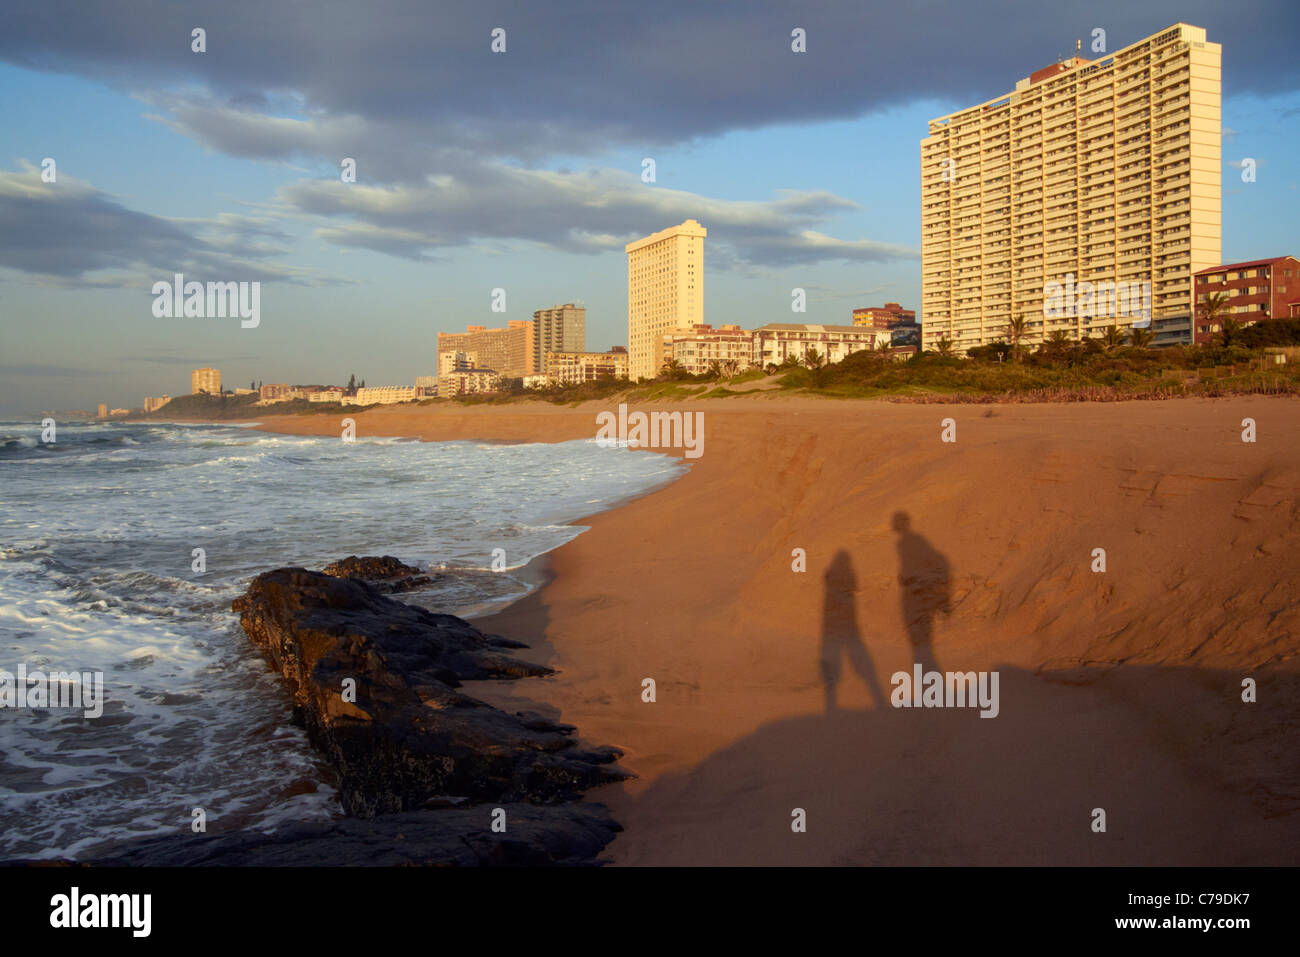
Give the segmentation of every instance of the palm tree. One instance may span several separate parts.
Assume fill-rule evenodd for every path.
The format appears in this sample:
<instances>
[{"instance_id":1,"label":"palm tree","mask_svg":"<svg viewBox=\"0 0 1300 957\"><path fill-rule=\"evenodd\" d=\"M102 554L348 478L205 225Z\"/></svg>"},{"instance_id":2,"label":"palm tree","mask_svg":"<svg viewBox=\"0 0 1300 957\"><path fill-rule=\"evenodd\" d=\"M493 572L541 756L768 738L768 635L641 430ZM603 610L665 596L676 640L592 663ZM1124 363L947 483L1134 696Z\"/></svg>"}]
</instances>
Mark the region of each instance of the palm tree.
<instances>
[{"instance_id":1,"label":"palm tree","mask_svg":"<svg viewBox=\"0 0 1300 957\"><path fill-rule=\"evenodd\" d=\"M950 356L952 352L953 341L944 336L937 342L936 346L938 353L942 356Z\"/></svg>"},{"instance_id":2,"label":"palm tree","mask_svg":"<svg viewBox=\"0 0 1300 957\"><path fill-rule=\"evenodd\" d=\"M1103 332L1102 340L1106 351L1109 352L1123 343L1124 336L1116 324L1113 324Z\"/></svg>"},{"instance_id":3,"label":"palm tree","mask_svg":"<svg viewBox=\"0 0 1300 957\"><path fill-rule=\"evenodd\" d=\"M1129 340L1131 345L1136 348L1148 348L1151 344L1155 334L1148 328L1134 326L1129 329Z\"/></svg>"},{"instance_id":4,"label":"palm tree","mask_svg":"<svg viewBox=\"0 0 1300 957\"><path fill-rule=\"evenodd\" d=\"M1208 325L1212 328L1218 318L1226 312L1229 297L1226 292L1207 293L1203 298L1203 312ZM1231 334L1235 329L1229 331L1225 322L1221 335L1223 339L1223 345L1227 346L1230 342Z\"/></svg>"},{"instance_id":5,"label":"palm tree","mask_svg":"<svg viewBox=\"0 0 1300 957\"><path fill-rule=\"evenodd\" d=\"M720 379L722 374L721 361L716 359L709 361L708 374L711 378Z\"/></svg>"},{"instance_id":6,"label":"palm tree","mask_svg":"<svg viewBox=\"0 0 1300 957\"><path fill-rule=\"evenodd\" d=\"M1047 350L1053 358L1062 358L1069 349L1070 341L1068 335L1065 330L1054 330L1048 336L1045 345Z\"/></svg>"},{"instance_id":7,"label":"palm tree","mask_svg":"<svg viewBox=\"0 0 1300 957\"><path fill-rule=\"evenodd\" d=\"M664 361L660 374L669 379L676 379L680 377L684 371L680 362L674 358L669 358Z\"/></svg>"},{"instance_id":8,"label":"palm tree","mask_svg":"<svg viewBox=\"0 0 1300 957\"><path fill-rule=\"evenodd\" d=\"M738 374L740 364L738 359L733 358L729 358L722 363L722 367L724 375L729 378L733 377Z\"/></svg>"},{"instance_id":9,"label":"palm tree","mask_svg":"<svg viewBox=\"0 0 1300 957\"><path fill-rule=\"evenodd\" d=\"M1236 339L1236 334L1241 328L1241 323L1229 316L1225 316L1222 321L1222 329L1220 335L1221 344L1225 347L1231 346Z\"/></svg>"},{"instance_id":10,"label":"palm tree","mask_svg":"<svg viewBox=\"0 0 1300 957\"><path fill-rule=\"evenodd\" d=\"M1025 316L1020 316L1011 318L1007 325L1007 337L1012 345L1013 356L1019 361L1020 356L1020 344L1021 340L1025 334L1027 322Z\"/></svg>"},{"instance_id":11,"label":"palm tree","mask_svg":"<svg viewBox=\"0 0 1300 957\"><path fill-rule=\"evenodd\" d=\"M818 350L814 347L810 347L806 352L804 356L804 362L810 369L815 370L820 368L824 363L824 358Z\"/></svg>"}]
</instances>

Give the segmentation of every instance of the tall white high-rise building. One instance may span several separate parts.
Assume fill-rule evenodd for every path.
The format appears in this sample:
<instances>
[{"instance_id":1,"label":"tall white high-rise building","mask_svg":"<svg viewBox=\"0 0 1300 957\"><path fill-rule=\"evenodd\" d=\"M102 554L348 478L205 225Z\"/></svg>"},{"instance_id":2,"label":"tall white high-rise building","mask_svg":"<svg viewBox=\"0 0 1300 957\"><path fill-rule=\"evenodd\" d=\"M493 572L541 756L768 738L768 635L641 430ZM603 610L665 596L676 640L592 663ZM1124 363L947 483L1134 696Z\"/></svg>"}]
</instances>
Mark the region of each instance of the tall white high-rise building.
<instances>
[{"instance_id":1,"label":"tall white high-rise building","mask_svg":"<svg viewBox=\"0 0 1300 957\"><path fill-rule=\"evenodd\" d=\"M626 245L628 260L628 329L629 377L634 381L640 378L652 378L659 374L663 361L663 336L674 331L686 331L703 322L702 277L703 241L708 231L692 219Z\"/></svg>"},{"instance_id":2,"label":"tall white high-rise building","mask_svg":"<svg viewBox=\"0 0 1300 957\"><path fill-rule=\"evenodd\" d=\"M1180 24L1091 61L1075 56L1022 78L1010 94L931 121L920 147L922 191L922 323L925 349L949 339L955 352L1006 338L1012 317L1024 319L1024 343L1032 345L1060 329L1071 339L1100 336L1107 326L1151 325L1156 342L1190 342L1194 309L1193 272L1220 263L1221 187L1220 44L1207 42L1204 28Z\"/></svg>"}]
</instances>

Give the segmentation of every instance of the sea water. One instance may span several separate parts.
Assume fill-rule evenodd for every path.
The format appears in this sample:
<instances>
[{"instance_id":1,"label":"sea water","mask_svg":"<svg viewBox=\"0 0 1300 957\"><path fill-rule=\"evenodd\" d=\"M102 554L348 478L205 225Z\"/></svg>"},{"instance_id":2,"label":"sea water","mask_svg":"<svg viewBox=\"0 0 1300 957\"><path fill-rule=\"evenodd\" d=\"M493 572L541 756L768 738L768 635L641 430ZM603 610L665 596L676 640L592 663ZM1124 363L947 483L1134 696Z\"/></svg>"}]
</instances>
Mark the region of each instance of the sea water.
<instances>
[{"instance_id":1,"label":"sea water","mask_svg":"<svg viewBox=\"0 0 1300 957\"><path fill-rule=\"evenodd\" d=\"M0 669L104 673L103 716L89 721L81 711L0 708L0 859L90 856L124 840L190 830L193 808L203 808L209 834L240 828L272 829L283 821L324 820L341 814L328 769L290 720L290 698L241 629L229 606L256 573L291 564L317 569L347 555L390 555L444 575L430 590L398 596L431 609L466 615L521 596L529 587L511 571L582 533L570 522L677 477L685 467L675 459L586 441L521 445L275 436L244 427L117 423L59 424L55 444L42 443L39 423L0 423Z\"/></svg>"}]
</instances>

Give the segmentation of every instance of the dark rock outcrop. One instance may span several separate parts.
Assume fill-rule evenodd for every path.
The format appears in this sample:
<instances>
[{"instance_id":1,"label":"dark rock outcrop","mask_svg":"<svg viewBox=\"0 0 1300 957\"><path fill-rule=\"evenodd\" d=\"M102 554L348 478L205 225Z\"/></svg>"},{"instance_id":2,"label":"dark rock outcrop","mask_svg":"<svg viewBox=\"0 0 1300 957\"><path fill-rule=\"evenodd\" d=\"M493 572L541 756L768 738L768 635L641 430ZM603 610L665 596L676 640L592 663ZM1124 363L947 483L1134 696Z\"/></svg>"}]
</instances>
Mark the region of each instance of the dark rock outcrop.
<instances>
[{"instance_id":1,"label":"dark rock outcrop","mask_svg":"<svg viewBox=\"0 0 1300 957\"><path fill-rule=\"evenodd\" d=\"M95 866L536 866L592 864L619 829L601 804L576 803L560 807L541 807L529 804L503 804L505 832L492 832L490 823L496 804L386 815L370 819L347 818L325 823L294 823L271 832L239 831L229 834L197 835L185 831L175 836L149 838L108 850L100 856L74 863ZM69 861L8 862L48 866Z\"/></svg>"},{"instance_id":2,"label":"dark rock outcrop","mask_svg":"<svg viewBox=\"0 0 1300 957\"><path fill-rule=\"evenodd\" d=\"M445 577L439 573L427 574L417 567L408 565L393 556L369 557L349 556L324 567L321 573L335 577L365 581L381 592L387 594L424 588Z\"/></svg>"},{"instance_id":3,"label":"dark rock outcrop","mask_svg":"<svg viewBox=\"0 0 1300 957\"><path fill-rule=\"evenodd\" d=\"M341 800L346 813L362 818L429 807L451 796L478 802L556 804L575 799L583 790L628 776L612 765L621 753L611 748L579 749L571 736L574 729L529 713L509 714L455 690L463 680L546 675L551 669L515 659L504 652L520 643L483 633L461 619L412 607L381 594L368 582L287 567L259 575L233 606L245 631L289 685L298 718L338 771Z\"/></svg>"}]
</instances>

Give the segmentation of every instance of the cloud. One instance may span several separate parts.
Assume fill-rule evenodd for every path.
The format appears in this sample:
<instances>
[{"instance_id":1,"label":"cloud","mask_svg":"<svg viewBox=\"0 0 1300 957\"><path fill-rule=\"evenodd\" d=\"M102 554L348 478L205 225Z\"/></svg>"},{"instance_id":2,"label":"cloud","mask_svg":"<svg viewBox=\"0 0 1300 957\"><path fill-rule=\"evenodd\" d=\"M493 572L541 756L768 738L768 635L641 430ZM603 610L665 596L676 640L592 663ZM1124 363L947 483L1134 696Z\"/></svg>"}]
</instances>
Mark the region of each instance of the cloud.
<instances>
[{"instance_id":1,"label":"cloud","mask_svg":"<svg viewBox=\"0 0 1300 957\"><path fill-rule=\"evenodd\" d=\"M284 243L290 238L269 218L224 214L210 220L167 219L127 208L89 183L61 174L56 183L43 183L39 170L29 162L21 162L17 171L0 171L0 223L0 265L53 285L126 288L152 285L153 280L180 272L192 273L192 278L312 284L328 281L313 271L271 261L268 257L285 251Z\"/></svg>"},{"instance_id":2,"label":"cloud","mask_svg":"<svg viewBox=\"0 0 1300 957\"><path fill-rule=\"evenodd\" d=\"M307 179L280 189L277 199L289 214L330 220L314 234L325 243L351 248L363 248L416 261L435 259L446 248L472 243L520 240L580 254L621 252L626 243L670 224L695 217L709 229L711 264L787 265L824 261L874 262L919 258L919 253L908 247L866 239L842 240L814 228L836 213L858 209L853 202L824 191L786 191L767 201L731 201L645 184L636 176L619 170L596 169L578 173L519 169L487 163L457 176L435 176L417 184L373 186Z\"/></svg>"},{"instance_id":3,"label":"cloud","mask_svg":"<svg viewBox=\"0 0 1300 957\"><path fill-rule=\"evenodd\" d=\"M781 0L750 0L744 3L537 3L532 0L372 0L324 0L297 17L261 0L123 4L47 0L10 9L0 36L0 58L25 67L90 76L147 96L172 128L229 155L265 158L315 156L336 165L344 155L360 160L380 182L420 178L438 169L427 160L447 151L534 165L549 157L594 155L606 149L683 143L736 130L849 118L925 98L975 102L1007 92L1017 79L1056 60L1103 23L1112 50L1182 20L1206 27L1210 41L1223 43L1225 94L1269 94L1300 87L1300 69L1290 47L1300 16L1295 4L1248 0L1225 5L1215 0L1088 0L1026 8L1022 2L873 4L852 0L829 0L793 9ZM190 28L206 23L207 53L190 52ZM807 31L807 53L792 53L790 34L796 24ZM506 53L490 52L490 30L506 29Z\"/></svg>"},{"instance_id":4,"label":"cloud","mask_svg":"<svg viewBox=\"0 0 1300 957\"><path fill-rule=\"evenodd\" d=\"M25 364L23 365L0 365L0 375L22 377L80 378L88 376L100 377L110 374L102 369L92 369L41 364Z\"/></svg>"},{"instance_id":5,"label":"cloud","mask_svg":"<svg viewBox=\"0 0 1300 957\"><path fill-rule=\"evenodd\" d=\"M307 217L321 243L424 262L471 243L485 252L520 240L580 254L617 250L627 240L689 217L709 227L712 265L745 270L825 261L874 262L918 258L914 249L866 238L836 239L827 223L853 204L830 194L807 192L747 203L654 188L599 166L616 151L648 151L744 130L851 119L927 98L962 106L1006 93L1019 78L1058 59L1103 24L1112 50L1181 21L1202 25L1223 48L1224 94L1270 94L1300 88L1300 66L1290 51L1300 12L1293 3L1203 0L1076 0L1029 9L1019 0L974 4L921 2L890 5L834 0L793 8L780 0L615 4L584 0L542 4L529 0L325 0L296 16L262 0L207 0L179 5L153 0L128 5L49 0L13 6L0 33L0 59L26 68L90 77L139 96L157 121L209 150L236 157L336 172L345 156L357 162L358 182L346 187L334 176L285 186L269 216ZM0 241L0 263L68 282L111 284L101 270L160 266L182 249L197 267L234 264L288 281L306 281L303 273L270 264L287 242L267 223L197 224L143 216L101 196L85 197L42 231L47 241L26 252ZM90 214L90 230L66 252L58 242L78 229L77 213ZM191 52L190 31L196 23L207 29L207 53ZM790 33L795 25L807 31L807 53L791 52ZM491 30L506 29L506 52L490 51ZM580 157L576 171L543 168Z\"/></svg>"},{"instance_id":6,"label":"cloud","mask_svg":"<svg viewBox=\"0 0 1300 957\"><path fill-rule=\"evenodd\" d=\"M247 355L223 356L219 355L187 356L178 356L162 354L146 354L144 355L129 355L116 357L117 361L128 362L137 362L164 365L174 365L192 368L208 366L215 362L222 363L231 363L256 361L259 357Z\"/></svg>"}]
</instances>

